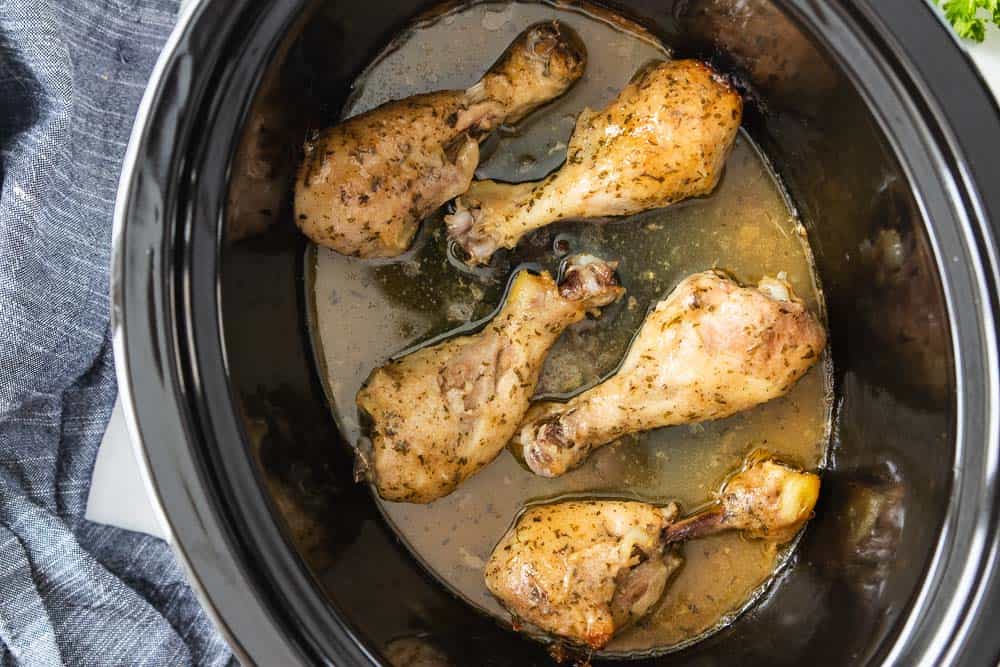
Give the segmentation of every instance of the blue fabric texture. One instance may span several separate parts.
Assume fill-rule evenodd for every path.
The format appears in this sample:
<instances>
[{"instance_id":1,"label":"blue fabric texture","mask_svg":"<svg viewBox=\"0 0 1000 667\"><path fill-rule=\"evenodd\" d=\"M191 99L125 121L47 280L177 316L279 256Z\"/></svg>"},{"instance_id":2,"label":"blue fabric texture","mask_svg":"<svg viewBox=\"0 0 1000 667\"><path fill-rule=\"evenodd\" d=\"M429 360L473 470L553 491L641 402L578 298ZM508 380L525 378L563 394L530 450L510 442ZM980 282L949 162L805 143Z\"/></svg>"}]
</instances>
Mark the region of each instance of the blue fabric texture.
<instances>
[{"instance_id":1,"label":"blue fabric texture","mask_svg":"<svg viewBox=\"0 0 1000 667\"><path fill-rule=\"evenodd\" d=\"M176 17L177 0L0 0L0 665L220 665L234 662L230 651L195 600L167 545L157 538L90 523L83 517L93 465L116 395L109 330L109 269L112 210L121 163L144 85Z\"/></svg>"}]
</instances>

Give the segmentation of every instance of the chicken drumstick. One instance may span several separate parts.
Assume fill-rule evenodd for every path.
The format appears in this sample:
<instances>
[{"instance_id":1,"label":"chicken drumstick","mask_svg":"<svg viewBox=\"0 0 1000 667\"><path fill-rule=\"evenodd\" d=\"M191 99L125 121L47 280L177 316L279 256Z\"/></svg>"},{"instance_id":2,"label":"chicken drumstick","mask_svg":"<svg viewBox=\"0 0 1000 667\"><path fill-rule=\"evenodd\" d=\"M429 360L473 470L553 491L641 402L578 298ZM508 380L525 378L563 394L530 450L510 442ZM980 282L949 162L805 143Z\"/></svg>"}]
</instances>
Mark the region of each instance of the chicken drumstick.
<instances>
[{"instance_id":1,"label":"chicken drumstick","mask_svg":"<svg viewBox=\"0 0 1000 667\"><path fill-rule=\"evenodd\" d=\"M640 71L614 101L602 111L584 110L579 116L567 150L567 159L562 168L541 181L509 185L488 180L473 182L467 192L456 200L456 211L446 218L450 236L467 252L469 264L486 264L496 249L514 247L522 235L561 219L628 215L668 205L687 198L710 193L718 182L741 121L742 98L706 65L691 59L656 63Z\"/></svg>"},{"instance_id":2,"label":"chicken drumstick","mask_svg":"<svg viewBox=\"0 0 1000 667\"><path fill-rule=\"evenodd\" d=\"M586 313L611 303L623 293L614 276L614 265L588 255L571 257L558 286L548 273L537 275L524 270L515 275L503 307L483 330L471 335L454 337L400 358L375 370L357 396L357 406L371 418L372 449L367 466L380 496L387 500L426 503L450 493L465 479L493 460L504 448L528 408L546 354L565 328L583 318Z\"/></svg>"},{"instance_id":3,"label":"chicken drumstick","mask_svg":"<svg viewBox=\"0 0 1000 667\"><path fill-rule=\"evenodd\" d=\"M323 131L314 139L307 142L295 189L295 220L309 239L343 254L369 258L397 256L408 249L422 219L468 188L479 161L479 141L498 125L519 120L534 109L564 93L583 74L587 54L577 34L556 20L533 25L522 32L478 83L465 91L440 91L392 101Z\"/></svg>"},{"instance_id":4,"label":"chicken drumstick","mask_svg":"<svg viewBox=\"0 0 1000 667\"><path fill-rule=\"evenodd\" d=\"M546 477L557 477L583 461L594 450L626 434L667 426L723 418L781 396L819 359L825 345L825 329L782 281L765 277L756 288L744 287L720 272L708 271L687 277L649 313L620 368L611 378L563 403L542 403L533 405L514 439L531 471Z\"/></svg>"},{"instance_id":5,"label":"chicken drumstick","mask_svg":"<svg viewBox=\"0 0 1000 667\"><path fill-rule=\"evenodd\" d=\"M693 539L728 530L744 530L749 537L781 542L791 539L811 515L819 494L819 476L797 471L754 454L747 466L724 485L715 507L675 523L676 505L661 508L643 502L602 500L557 502L528 508L496 546L484 571L488 589L515 616L556 637L597 650L605 646L620 629L649 612L661 598L671 575L682 562L670 545L679 541Z\"/></svg>"}]
</instances>

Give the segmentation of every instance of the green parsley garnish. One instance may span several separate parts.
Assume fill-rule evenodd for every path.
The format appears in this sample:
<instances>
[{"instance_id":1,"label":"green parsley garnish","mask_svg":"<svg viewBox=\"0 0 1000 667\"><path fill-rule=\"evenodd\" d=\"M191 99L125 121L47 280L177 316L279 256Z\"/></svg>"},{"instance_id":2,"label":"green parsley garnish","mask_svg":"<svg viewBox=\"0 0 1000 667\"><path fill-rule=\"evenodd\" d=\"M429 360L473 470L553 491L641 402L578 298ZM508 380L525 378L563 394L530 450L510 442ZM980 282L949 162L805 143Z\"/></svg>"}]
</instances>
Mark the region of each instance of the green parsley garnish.
<instances>
[{"instance_id":1,"label":"green parsley garnish","mask_svg":"<svg viewBox=\"0 0 1000 667\"><path fill-rule=\"evenodd\" d=\"M987 23L991 20L1000 27L1000 0L937 0L942 6L946 17L952 24L960 37L980 42L984 40Z\"/></svg>"}]
</instances>

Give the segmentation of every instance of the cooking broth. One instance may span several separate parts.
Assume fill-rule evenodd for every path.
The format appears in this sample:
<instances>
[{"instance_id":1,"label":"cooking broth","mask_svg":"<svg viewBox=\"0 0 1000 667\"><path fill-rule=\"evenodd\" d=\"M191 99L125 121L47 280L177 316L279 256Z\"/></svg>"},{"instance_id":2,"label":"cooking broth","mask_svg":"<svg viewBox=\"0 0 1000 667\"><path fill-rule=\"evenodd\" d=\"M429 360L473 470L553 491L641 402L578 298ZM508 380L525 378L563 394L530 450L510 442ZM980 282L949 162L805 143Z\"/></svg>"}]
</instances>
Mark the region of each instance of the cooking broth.
<instances>
[{"instance_id":1,"label":"cooking broth","mask_svg":"<svg viewBox=\"0 0 1000 667\"><path fill-rule=\"evenodd\" d=\"M747 135L739 134L720 185L711 196L621 219L563 222L534 232L512 252L500 252L488 269L468 269L450 253L440 214L426 220L411 251L393 260L359 260L314 247L308 259L313 339L333 412L344 435L352 444L362 435L353 398L370 372L394 355L451 332L468 330L498 307L511 273L526 264L556 272L561 256L581 251L620 261L619 275L627 295L596 319L587 319L566 331L548 356L537 392L538 397L567 397L598 382L620 363L647 310L689 274L718 266L748 284L781 272L812 311L822 313L822 300L803 230L763 156ZM823 466L830 416L829 382L825 357L784 397L725 420L656 430L601 448L581 467L555 480L534 476L508 451L448 496L426 506L375 500L397 533L430 572L476 608L505 620L510 618L484 587L483 566L492 549L524 505L571 495L610 496L660 503L677 500L686 513L706 503L748 452L762 446L788 462L810 469ZM536 180L561 165L576 116L586 105L596 109L609 102L645 62L669 57L669 51L640 28L594 11L532 3L482 3L423 20L402 34L359 79L343 116L351 116L390 100L426 91L470 86L522 29L537 21L557 18L575 29L588 47L587 73L568 94L486 142L477 177L511 181ZM673 649L723 625L754 599L782 563L788 551L732 533L699 540L682 546L685 564L672 581L660 607L644 621L620 633L606 649L611 654Z\"/></svg>"}]
</instances>

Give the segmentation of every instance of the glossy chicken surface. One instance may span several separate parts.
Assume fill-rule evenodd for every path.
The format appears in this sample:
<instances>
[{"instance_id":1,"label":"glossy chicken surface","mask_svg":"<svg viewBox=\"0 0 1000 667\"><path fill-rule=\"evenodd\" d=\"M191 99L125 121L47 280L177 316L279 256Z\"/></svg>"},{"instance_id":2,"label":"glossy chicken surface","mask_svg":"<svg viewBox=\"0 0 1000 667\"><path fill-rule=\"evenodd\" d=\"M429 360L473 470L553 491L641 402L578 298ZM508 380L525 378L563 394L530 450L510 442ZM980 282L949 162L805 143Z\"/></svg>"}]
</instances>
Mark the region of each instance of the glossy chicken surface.
<instances>
[{"instance_id":1,"label":"glossy chicken surface","mask_svg":"<svg viewBox=\"0 0 1000 667\"><path fill-rule=\"evenodd\" d=\"M641 502L596 500L563 502L533 507L524 512L496 547L485 569L486 586L514 616L532 624L546 632L597 649L608 643L616 631L633 619L641 617L660 599L670 576L680 563L679 559L667 550L662 534L676 514L676 506L661 508Z\"/></svg>"},{"instance_id":2,"label":"glossy chicken surface","mask_svg":"<svg viewBox=\"0 0 1000 667\"><path fill-rule=\"evenodd\" d=\"M457 199L455 212L446 217L450 236L467 252L469 264L487 263L496 249L514 247L524 234L561 219L628 215L665 206L690 197L706 195L716 187L741 121L742 98L706 65L696 60L657 62L640 71L607 108L598 112L586 109L579 116L567 149L566 163L543 181L510 185L488 180L473 182L467 193Z\"/></svg>"},{"instance_id":3,"label":"glossy chicken surface","mask_svg":"<svg viewBox=\"0 0 1000 667\"><path fill-rule=\"evenodd\" d=\"M648 314L621 367L611 378L563 403L542 403L533 405L514 438L528 467L539 476L557 477L582 462L593 450L624 435L660 427L723 418L781 396L821 357L825 344L825 331L819 322L792 293L786 282L765 277L756 288L744 287L720 272L708 271L689 276Z\"/></svg>"},{"instance_id":4,"label":"glossy chicken surface","mask_svg":"<svg viewBox=\"0 0 1000 667\"><path fill-rule=\"evenodd\" d=\"M465 91L439 91L390 102L324 130L307 142L295 189L295 216L298 226L311 240L343 254L364 257L395 257L408 249L422 219L468 188L479 160L479 141L500 124L515 122L539 106L562 94L583 74L587 53L576 35L566 25L551 21L534 25L523 31L478 83Z\"/></svg>"},{"instance_id":5,"label":"glossy chicken surface","mask_svg":"<svg viewBox=\"0 0 1000 667\"><path fill-rule=\"evenodd\" d=\"M453 338L415 352L375 370L357 396L357 406L371 418L372 450L368 456L369 473L381 497L387 500L426 503L452 492L462 481L493 460L506 445L527 410L547 352L565 328L618 298L623 291L614 276L614 265L584 254L570 258L559 285L546 273L536 275L523 270L515 276L500 312L478 333Z\"/></svg>"},{"instance_id":6,"label":"glossy chicken surface","mask_svg":"<svg viewBox=\"0 0 1000 667\"><path fill-rule=\"evenodd\" d=\"M748 537L780 542L790 540L811 516L819 493L819 477L756 456L722 488L717 505L681 521L675 521L676 505L661 508L642 502L604 500L560 502L533 507L523 513L493 551L484 573L488 588L515 617L559 638L595 649L603 648L622 627L648 613L661 599L671 574L680 564L680 558L671 551L671 544L728 530L744 530Z\"/></svg>"}]
</instances>

